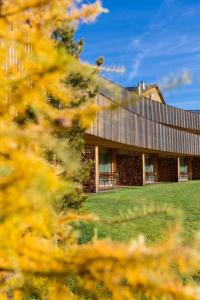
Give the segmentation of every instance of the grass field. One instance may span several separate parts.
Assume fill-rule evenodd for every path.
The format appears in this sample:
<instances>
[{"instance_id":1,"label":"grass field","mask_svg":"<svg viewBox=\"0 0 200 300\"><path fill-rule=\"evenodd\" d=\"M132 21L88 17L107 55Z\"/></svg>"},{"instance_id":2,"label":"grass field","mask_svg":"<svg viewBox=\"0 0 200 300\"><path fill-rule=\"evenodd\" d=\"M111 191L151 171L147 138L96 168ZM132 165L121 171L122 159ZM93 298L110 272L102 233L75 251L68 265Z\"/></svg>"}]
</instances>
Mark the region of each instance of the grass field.
<instances>
[{"instance_id":1,"label":"grass field","mask_svg":"<svg viewBox=\"0 0 200 300\"><path fill-rule=\"evenodd\" d=\"M105 220L116 219L119 215L119 211L125 213L129 210L140 209L145 205L148 207L151 203L155 203L156 205L162 207L164 203L171 206L175 209L180 209L183 213L183 238L186 242L191 239L194 233L200 230L200 181L193 181L191 182L181 183L163 184L149 185L149 186L118 189L108 192L103 192L96 194L89 195L88 200L86 201L82 210L86 213L93 213ZM170 221L170 217L161 214L156 216L149 216L123 224L108 225L104 224L100 224L98 225L94 223L88 224L81 224L81 233L80 241L85 242L91 239L94 234L94 230L96 227L99 238L111 237L113 240L127 241L143 233L149 243L161 239L164 235L165 230Z\"/></svg>"}]
</instances>

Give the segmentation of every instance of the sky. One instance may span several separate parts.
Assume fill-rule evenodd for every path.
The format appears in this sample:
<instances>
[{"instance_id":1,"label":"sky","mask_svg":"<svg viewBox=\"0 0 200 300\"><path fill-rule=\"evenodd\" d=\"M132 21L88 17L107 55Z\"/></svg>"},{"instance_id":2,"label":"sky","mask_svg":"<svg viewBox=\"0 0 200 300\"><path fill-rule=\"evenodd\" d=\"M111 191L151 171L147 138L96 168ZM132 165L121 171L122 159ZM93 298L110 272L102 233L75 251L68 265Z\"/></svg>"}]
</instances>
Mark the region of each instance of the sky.
<instances>
[{"instance_id":1,"label":"sky","mask_svg":"<svg viewBox=\"0 0 200 300\"><path fill-rule=\"evenodd\" d=\"M180 77L186 73L190 76L192 82L166 90L162 90L166 103L180 108L194 110L200 110L200 0L104 0L102 2L104 7L109 9L109 13L100 16L95 23L89 24L83 24L79 26L76 36L77 39L83 37L85 41L85 48L81 59L94 64L98 56L104 56L106 66L121 66L127 70L122 74L116 73L102 73L103 76L123 86L136 86L142 79L147 84L156 84L163 86L164 82L173 80Z\"/></svg>"}]
</instances>

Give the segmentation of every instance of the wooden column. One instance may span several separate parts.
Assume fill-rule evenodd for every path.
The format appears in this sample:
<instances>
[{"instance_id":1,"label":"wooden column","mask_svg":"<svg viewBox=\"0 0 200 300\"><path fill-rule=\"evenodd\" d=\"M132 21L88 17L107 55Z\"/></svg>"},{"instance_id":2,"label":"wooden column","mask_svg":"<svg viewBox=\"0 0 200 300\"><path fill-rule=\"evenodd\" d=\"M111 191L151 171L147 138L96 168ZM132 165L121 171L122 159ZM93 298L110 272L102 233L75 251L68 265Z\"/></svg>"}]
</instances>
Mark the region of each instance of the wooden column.
<instances>
[{"instance_id":1,"label":"wooden column","mask_svg":"<svg viewBox=\"0 0 200 300\"><path fill-rule=\"evenodd\" d=\"M95 189L97 193L99 190L99 147L97 146L95 146Z\"/></svg>"},{"instance_id":2,"label":"wooden column","mask_svg":"<svg viewBox=\"0 0 200 300\"><path fill-rule=\"evenodd\" d=\"M158 156L156 155L154 155L154 169L155 167L154 172L156 174L155 178L155 182L158 182Z\"/></svg>"},{"instance_id":3,"label":"wooden column","mask_svg":"<svg viewBox=\"0 0 200 300\"><path fill-rule=\"evenodd\" d=\"M145 183L145 155L146 154L142 153L142 176L143 186Z\"/></svg>"},{"instance_id":4,"label":"wooden column","mask_svg":"<svg viewBox=\"0 0 200 300\"><path fill-rule=\"evenodd\" d=\"M178 180L179 183L180 179L180 157L178 157L177 160L178 161L177 164Z\"/></svg>"},{"instance_id":5,"label":"wooden column","mask_svg":"<svg viewBox=\"0 0 200 300\"><path fill-rule=\"evenodd\" d=\"M112 160L111 171L112 173L116 173L117 171L117 151L116 149L112 149ZM119 185L119 181L117 176L116 176L113 182L113 186L117 186Z\"/></svg>"},{"instance_id":6,"label":"wooden column","mask_svg":"<svg viewBox=\"0 0 200 300\"><path fill-rule=\"evenodd\" d=\"M117 154L116 149L112 149L112 172L116 172L117 170Z\"/></svg>"}]
</instances>

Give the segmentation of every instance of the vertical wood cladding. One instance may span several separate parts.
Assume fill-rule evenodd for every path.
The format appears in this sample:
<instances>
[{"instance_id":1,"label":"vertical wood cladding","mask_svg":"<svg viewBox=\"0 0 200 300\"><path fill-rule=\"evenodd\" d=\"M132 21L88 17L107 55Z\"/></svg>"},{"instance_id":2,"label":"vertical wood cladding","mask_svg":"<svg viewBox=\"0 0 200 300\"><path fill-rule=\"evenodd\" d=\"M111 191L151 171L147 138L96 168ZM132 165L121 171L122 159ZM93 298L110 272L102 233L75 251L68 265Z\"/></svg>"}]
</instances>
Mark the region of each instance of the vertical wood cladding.
<instances>
[{"instance_id":1,"label":"vertical wood cladding","mask_svg":"<svg viewBox=\"0 0 200 300\"><path fill-rule=\"evenodd\" d=\"M84 191L84 192L88 193L92 192L91 193L96 191L95 180L95 146L85 146L84 153L83 151L82 158L82 162L83 168L85 167L89 160L90 162L91 160L90 174L88 179L82 183Z\"/></svg>"},{"instance_id":2,"label":"vertical wood cladding","mask_svg":"<svg viewBox=\"0 0 200 300\"><path fill-rule=\"evenodd\" d=\"M200 178L200 158L193 158L192 161L192 180L199 180Z\"/></svg>"},{"instance_id":3,"label":"vertical wood cladding","mask_svg":"<svg viewBox=\"0 0 200 300\"><path fill-rule=\"evenodd\" d=\"M118 154L117 157L117 167L116 165L118 176L119 176L119 180L118 184L123 186L138 186L143 185L143 178L142 155L139 153L133 153L135 152L123 155Z\"/></svg>"},{"instance_id":4,"label":"vertical wood cladding","mask_svg":"<svg viewBox=\"0 0 200 300\"><path fill-rule=\"evenodd\" d=\"M115 103L115 100L109 99L100 94L96 98L96 105L106 109L104 109L100 110L95 120L87 133L91 135L124 144L152 150L159 150L160 152L175 153L193 156L198 155L200 156L200 134L196 134L180 129L172 128L171 123L175 126L181 126L172 119L179 116L167 113L168 120L172 121L168 122L170 126L164 125L166 121L160 122L155 122L150 119L133 112L129 109L124 108L122 105L117 105L116 108L111 110L106 108L112 103ZM160 107L158 102L153 101L158 104L155 110L147 107L145 108L152 116L153 120L157 118L153 116L165 115L164 114L165 105ZM190 122L195 122L196 118L192 118ZM184 118L180 118L180 122L183 122ZM179 119L182 115L180 112ZM193 113L192 115L197 116ZM198 115L199 119L200 115Z\"/></svg>"},{"instance_id":5,"label":"vertical wood cladding","mask_svg":"<svg viewBox=\"0 0 200 300\"><path fill-rule=\"evenodd\" d=\"M157 169L158 171L158 182L178 182L178 159L176 158L168 158L158 157Z\"/></svg>"}]
</instances>

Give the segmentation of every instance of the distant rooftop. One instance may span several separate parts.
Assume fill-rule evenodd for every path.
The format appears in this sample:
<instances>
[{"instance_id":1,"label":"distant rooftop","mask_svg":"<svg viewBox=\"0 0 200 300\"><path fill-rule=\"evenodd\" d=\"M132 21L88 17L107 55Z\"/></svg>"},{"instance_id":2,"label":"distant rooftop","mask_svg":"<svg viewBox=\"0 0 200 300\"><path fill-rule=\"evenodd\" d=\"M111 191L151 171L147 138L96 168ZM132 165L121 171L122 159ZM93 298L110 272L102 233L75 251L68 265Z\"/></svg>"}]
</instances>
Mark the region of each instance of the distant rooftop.
<instances>
[{"instance_id":1,"label":"distant rooftop","mask_svg":"<svg viewBox=\"0 0 200 300\"><path fill-rule=\"evenodd\" d=\"M154 84L146 85L143 81L138 83L138 86L128 87L126 87L127 90L136 92L138 94L155 101L160 102L164 104L166 104L164 98L160 89L158 85Z\"/></svg>"}]
</instances>

